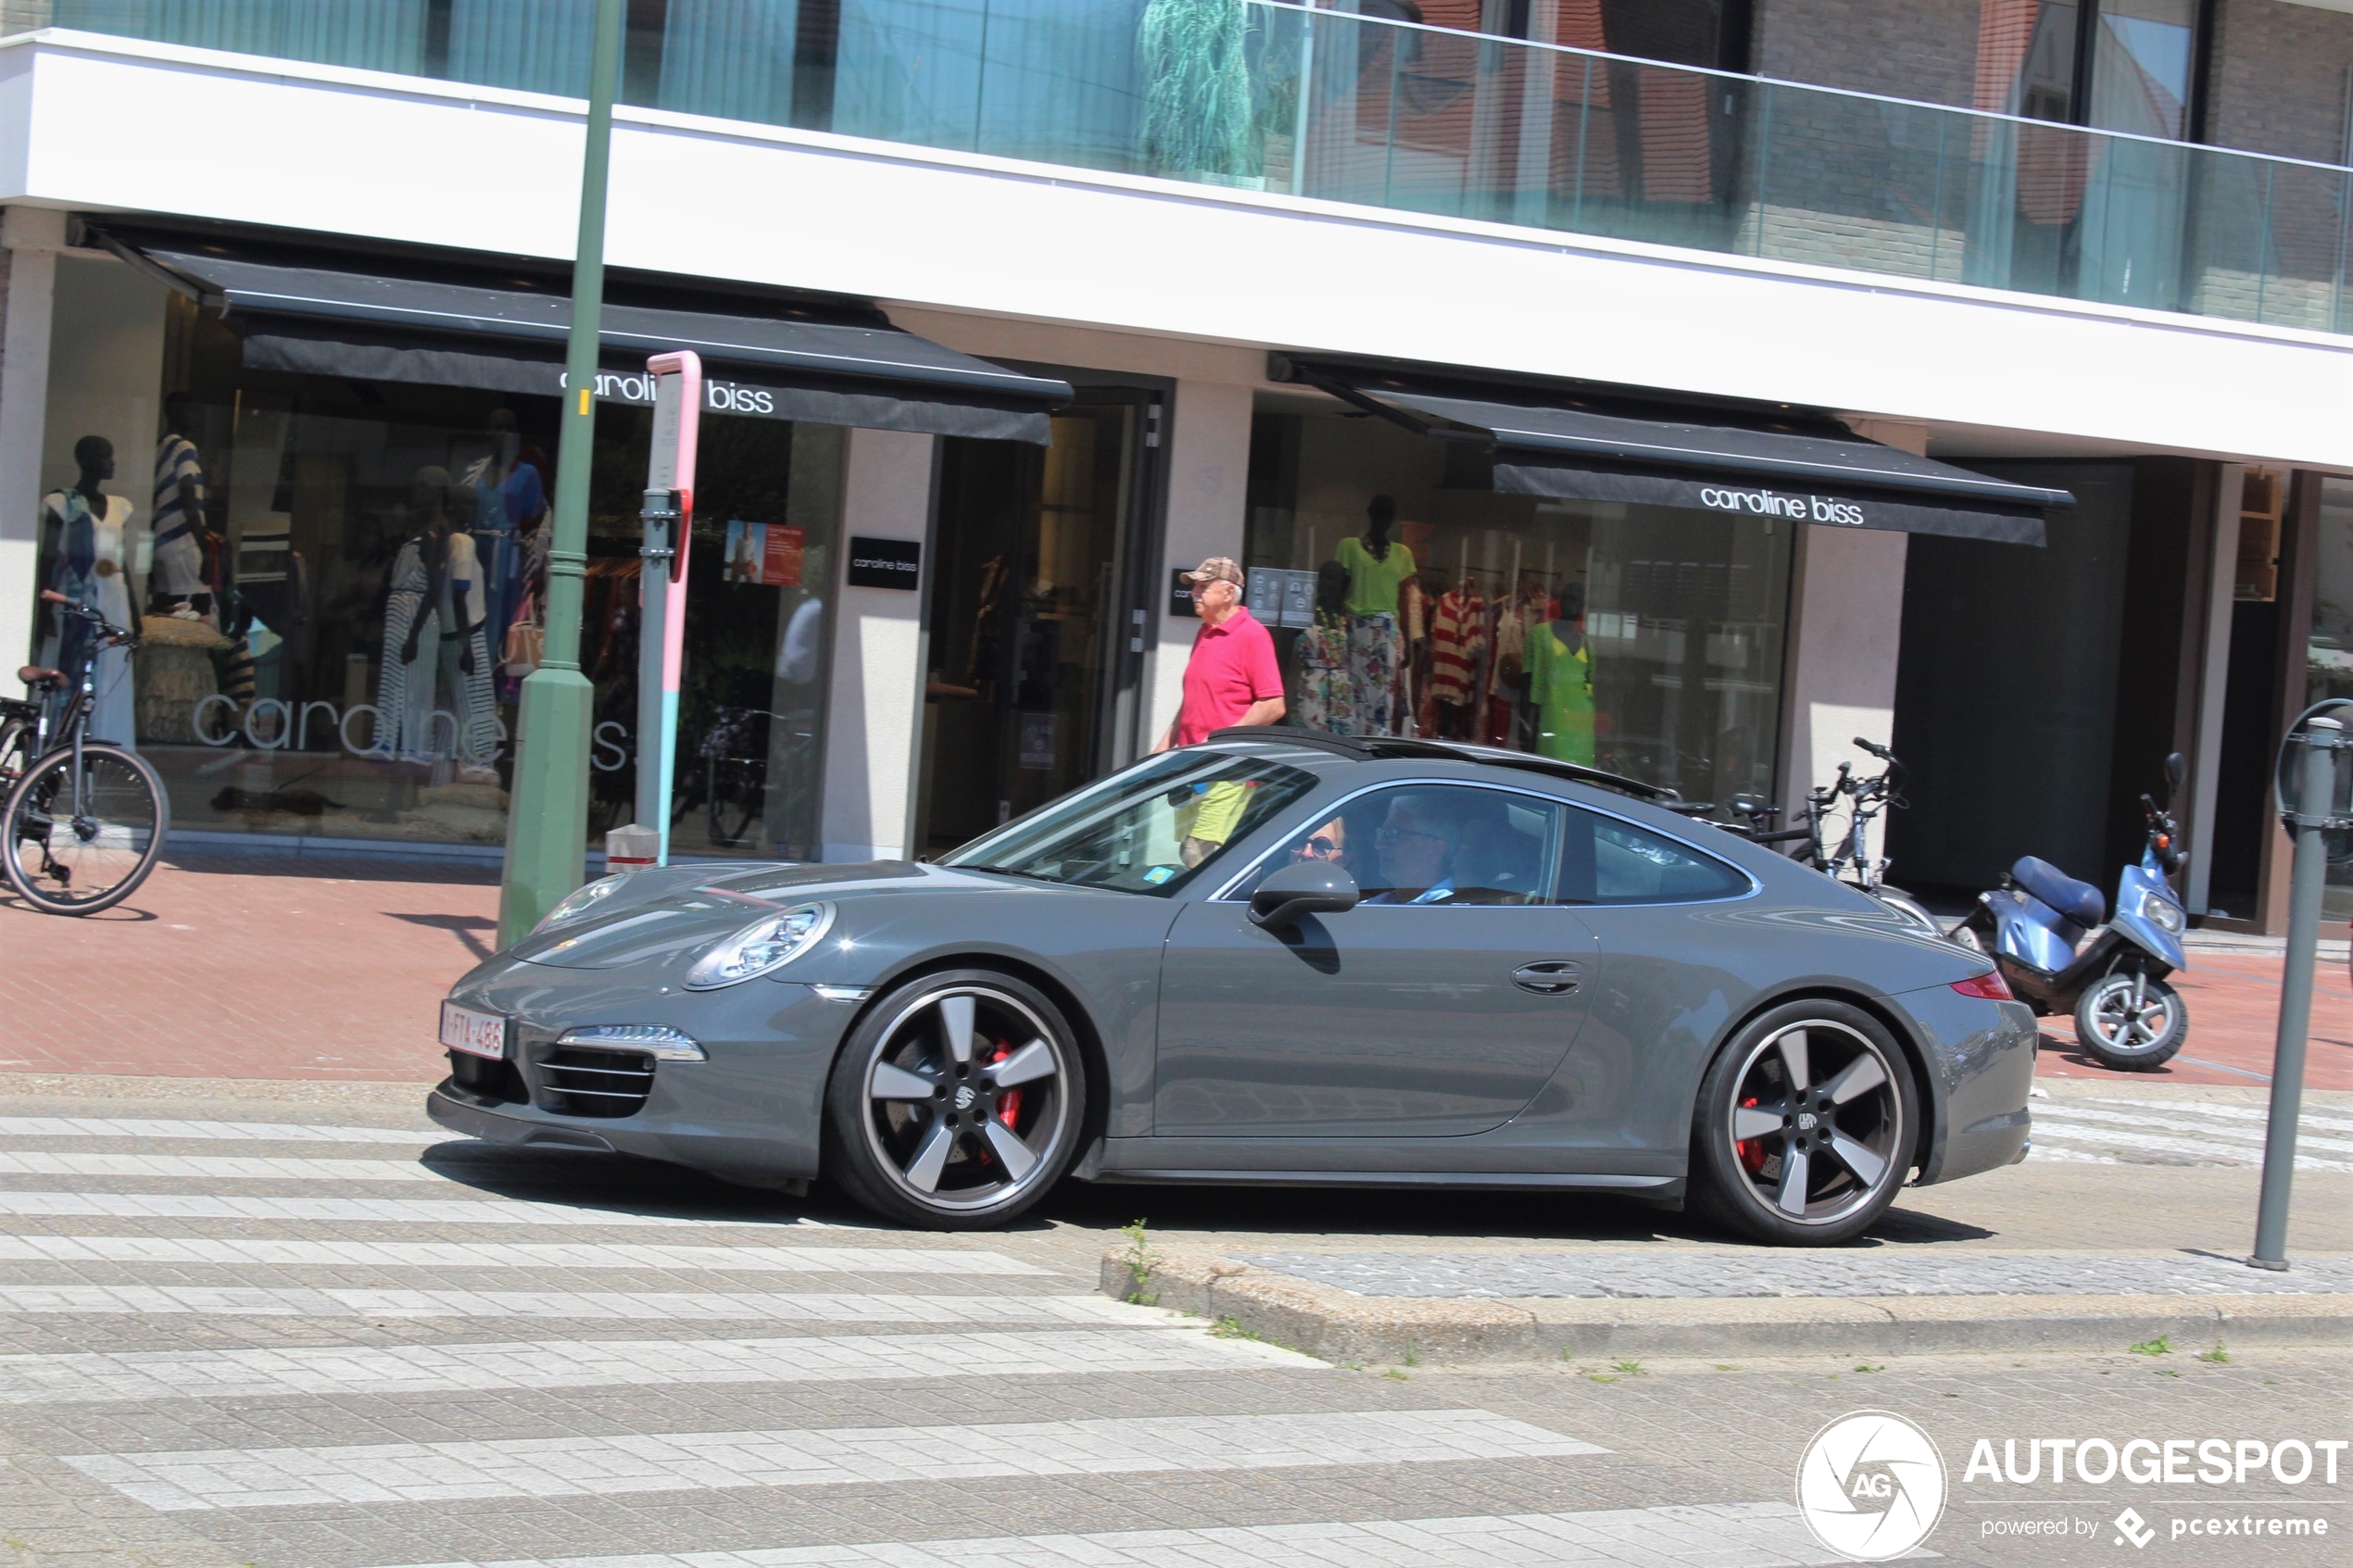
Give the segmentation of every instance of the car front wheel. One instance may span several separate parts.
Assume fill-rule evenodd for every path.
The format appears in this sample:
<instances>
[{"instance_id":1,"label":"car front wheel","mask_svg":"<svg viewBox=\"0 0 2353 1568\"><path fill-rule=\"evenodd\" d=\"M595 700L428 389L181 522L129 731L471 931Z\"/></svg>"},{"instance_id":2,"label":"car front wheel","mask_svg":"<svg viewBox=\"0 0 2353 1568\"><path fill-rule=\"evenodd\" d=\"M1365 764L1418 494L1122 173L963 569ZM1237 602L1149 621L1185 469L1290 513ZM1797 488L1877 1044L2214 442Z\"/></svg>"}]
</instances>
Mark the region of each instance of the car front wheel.
<instances>
[{"instance_id":1,"label":"car front wheel","mask_svg":"<svg viewBox=\"0 0 2353 1568\"><path fill-rule=\"evenodd\" d=\"M1910 1168L1919 1119L1914 1081L1901 1049L1876 1018L1843 1003L1820 1000L1784 1004L1750 1022L1720 1052L1703 1082L1695 1120L1692 1175L1697 1205L1720 1223L1755 1241L1784 1245L1824 1245L1845 1241L1867 1229L1893 1201Z\"/></svg>"},{"instance_id":2,"label":"car front wheel","mask_svg":"<svg viewBox=\"0 0 2353 1568\"><path fill-rule=\"evenodd\" d=\"M1019 979L992 971L963 970L921 976L888 994L860 1021L837 1061L827 1093L826 1173L854 1199L887 1219L931 1229L975 1229L1004 1224L1039 1200L1066 1170L1076 1151L1086 1098L1083 1063L1072 1030L1053 1002Z\"/></svg>"},{"instance_id":3,"label":"car front wheel","mask_svg":"<svg viewBox=\"0 0 2353 1568\"><path fill-rule=\"evenodd\" d=\"M2163 980L2142 973L2119 971L2105 976L2085 989L2078 1000L2074 1015L2078 1040L2084 1051L2104 1066L2120 1071L2154 1071L2176 1055L2186 1037L2186 1007L2177 991Z\"/></svg>"}]
</instances>

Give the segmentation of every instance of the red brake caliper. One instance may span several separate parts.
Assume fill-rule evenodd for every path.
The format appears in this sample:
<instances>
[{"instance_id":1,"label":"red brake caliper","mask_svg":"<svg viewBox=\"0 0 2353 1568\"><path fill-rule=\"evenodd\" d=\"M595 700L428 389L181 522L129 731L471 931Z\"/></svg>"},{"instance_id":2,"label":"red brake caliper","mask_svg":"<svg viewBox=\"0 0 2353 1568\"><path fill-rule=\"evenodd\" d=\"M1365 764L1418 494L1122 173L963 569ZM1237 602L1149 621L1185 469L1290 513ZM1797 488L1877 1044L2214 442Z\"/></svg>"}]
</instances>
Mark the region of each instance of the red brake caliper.
<instances>
[{"instance_id":1,"label":"red brake caliper","mask_svg":"<svg viewBox=\"0 0 2353 1568\"><path fill-rule=\"evenodd\" d=\"M1736 1150L1743 1166L1752 1176L1760 1173L1767 1157L1761 1139L1752 1139L1736 1144ZM1740 1102L1743 1109L1756 1107L1759 1102L1755 1097L1751 1097Z\"/></svg>"},{"instance_id":2,"label":"red brake caliper","mask_svg":"<svg viewBox=\"0 0 2353 1568\"><path fill-rule=\"evenodd\" d=\"M1019 1087L1006 1091L1000 1096L996 1111L998 1119L1010 1129L1014 1127L1022 1103L1023 1092ZM988 1063L992 1066L1008 1059L1013 1053L1009 1043L1000 1041Z\"/></svg>"}]
</instances>

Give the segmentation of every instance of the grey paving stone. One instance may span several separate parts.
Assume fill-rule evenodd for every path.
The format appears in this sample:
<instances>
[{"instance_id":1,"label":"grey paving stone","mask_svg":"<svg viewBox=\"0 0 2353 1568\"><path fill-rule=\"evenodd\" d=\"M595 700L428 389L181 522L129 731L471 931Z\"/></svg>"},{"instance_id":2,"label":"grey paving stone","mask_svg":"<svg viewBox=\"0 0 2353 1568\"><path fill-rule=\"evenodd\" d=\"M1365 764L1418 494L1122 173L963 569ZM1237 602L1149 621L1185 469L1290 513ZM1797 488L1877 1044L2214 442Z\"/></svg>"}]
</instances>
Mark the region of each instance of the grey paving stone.
<instances>
[{"instance_id":1,"label":"grey paving stone","mask_svg":"<svg viewBox=\"0 0 2353 1568\"><path fill-rule=\"evenodd\" d=\"M1667 1563L1767 1568L1842 1562L1811 1537L1793 1503L1774 1502L1481 1517L1315 1523L1236 1528L1213 1527L986 1538L941 1538L711 1552L434 1564L429 1568L911 1568L913 1564L953 1562L960 1568L1306 1568L1321 1564L1372 1568L1647 1568Z\"/></svg>"},{"instance_id":2,"label":"grey paving stone","mask_svg":"<svg viewBox=\"0 0 2353 1568\"><path fill-rule=\"evenodd\" d=\"M1594 1250L1571 1253L1236 1252L1243 1262L1366 1296L1425 1298L1661 1298L2026 1295L2111 1295L2331 1294L2353 1291L2353 1257L2301 1257L2289 1273L2252 1270L2237 1260L2190 1254L2139 1256L1961 1253L1928 1256L1870 1249L1802 1252L1762 1249L1695 1252L1660 1249L1637 1253Z\"/></svg>"}]
</instances>

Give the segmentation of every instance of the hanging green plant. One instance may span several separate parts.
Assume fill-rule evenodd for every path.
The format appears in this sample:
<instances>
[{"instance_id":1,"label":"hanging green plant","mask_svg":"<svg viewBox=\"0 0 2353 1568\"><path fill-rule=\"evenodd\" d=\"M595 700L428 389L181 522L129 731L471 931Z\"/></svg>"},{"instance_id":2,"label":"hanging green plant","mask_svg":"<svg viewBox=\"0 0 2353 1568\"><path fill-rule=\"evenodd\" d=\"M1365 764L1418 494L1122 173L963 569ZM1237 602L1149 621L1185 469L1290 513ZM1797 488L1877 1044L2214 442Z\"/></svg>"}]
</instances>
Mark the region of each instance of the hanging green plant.
<instances>
[{"instance_id":1,"label":"hanging green plant","mask_svg":"<svg viewBox=\"0 0 2353 1568\"><path fill-rule=\"evenodd\" d=\"M1231 182L1259 172L1253 121L1253 93L1247 56L1248 19L1242 0L1148 0L1139 25L1139 51L1146 85L1142 130L1143 151L1148 167L1164 173Z\"/></svg>"}]
</instances>

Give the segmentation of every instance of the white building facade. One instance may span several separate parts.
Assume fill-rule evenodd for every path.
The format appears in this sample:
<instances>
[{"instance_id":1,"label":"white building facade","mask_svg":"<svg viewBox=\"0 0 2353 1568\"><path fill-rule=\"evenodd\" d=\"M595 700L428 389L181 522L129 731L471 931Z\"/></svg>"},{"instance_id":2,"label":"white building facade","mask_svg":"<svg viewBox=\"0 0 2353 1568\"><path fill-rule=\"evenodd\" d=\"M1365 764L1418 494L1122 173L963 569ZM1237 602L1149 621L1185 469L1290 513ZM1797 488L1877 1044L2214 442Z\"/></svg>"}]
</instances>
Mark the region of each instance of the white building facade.
<instances>
[{"instance_id":1,"label":"white building facade","mask_svg":"<svg viewBox=\"0 0 2353 1568\"><path fill-rule=\"evenodd\" d=\"M1541 751L1716 799L1798 799L1869 736L1914 763L1896 876L1961 889L2027 852L2106 882L2158 757L2191 754L2192 908L2262 927L2284 895L2271 829L2232 758L2265 752L2306 697L2353 673L2353 351L2342 102L2334 144L2266 150L2248 62L2353 51L2353 15L2255 0L2187 6L2183 40L2099 25L2095 8L1913 3L1912 59L1857 81L1843 6L1692 4L1680 34L1614 6L1537 0L1514 27L1470 6L1325 10L1211 0L1239 40L1226 99L1173 104L1133 5L672 4L635 31L614 137L608 252L615 308L698 328L709 370L678 769L678 851L850 860L934 854L1136 757L1172 716L1194 628L1171 575L1212 554L1240 558L1284 650L1294 718L1352 734L1429 734ZM297 22L220 6L16 6L0 53L0 643L41 663L64 652L37 590L115 575L153 635L120 671L111 721L159 766L191 842L303 852L495 856L505 836L514 684L527 669L558 407L546 325L567 286L584 106L572 94L590 7L374 0ZM598 828L626 819L634 750L636 512L647 440L642 336L608 316L583 664L598 685ZM1733 495L1827 495L1831 510L1794 516ZM1900 520L1850 526L1842 496Z\"/></svg>"}]
</instances>

